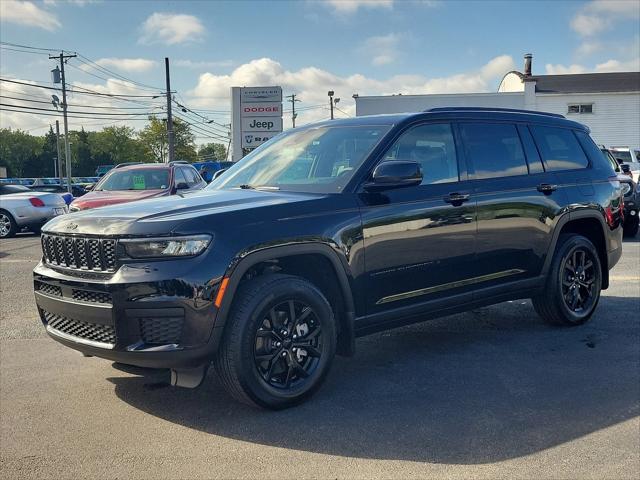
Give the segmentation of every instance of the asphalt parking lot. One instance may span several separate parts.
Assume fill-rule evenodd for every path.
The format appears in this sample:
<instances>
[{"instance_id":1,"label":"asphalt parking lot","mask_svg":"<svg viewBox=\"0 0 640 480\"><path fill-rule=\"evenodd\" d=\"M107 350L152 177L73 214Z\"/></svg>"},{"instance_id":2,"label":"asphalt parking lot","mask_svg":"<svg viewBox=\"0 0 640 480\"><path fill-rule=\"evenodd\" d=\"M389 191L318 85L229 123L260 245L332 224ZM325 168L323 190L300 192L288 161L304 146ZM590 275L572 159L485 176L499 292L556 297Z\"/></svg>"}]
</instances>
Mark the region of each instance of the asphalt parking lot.
<instances>
[{"instance_id":1,"label":"asphalt parking lot","mask_svg":"<svg viewBox=\"0 0 640 480\"><path fill-rule=\"evenodd\" d=\"M528 301L511 302L359 339L355 358L337 358L326 384L312 400L297 408L273 413L238 405L223 391L213 373L197 391L167 387L168 373L122 369L108 361L85 357L48 339L36 315L30 273L40 256L39 237L28 234L0 242L0 478L373 478L637 478L640 467L640 238L625 241L623 258L613 271L611 288L604 292L596 315L588 325L575 328L550 328L539 321Z\"/></svg>"}]
</instances>

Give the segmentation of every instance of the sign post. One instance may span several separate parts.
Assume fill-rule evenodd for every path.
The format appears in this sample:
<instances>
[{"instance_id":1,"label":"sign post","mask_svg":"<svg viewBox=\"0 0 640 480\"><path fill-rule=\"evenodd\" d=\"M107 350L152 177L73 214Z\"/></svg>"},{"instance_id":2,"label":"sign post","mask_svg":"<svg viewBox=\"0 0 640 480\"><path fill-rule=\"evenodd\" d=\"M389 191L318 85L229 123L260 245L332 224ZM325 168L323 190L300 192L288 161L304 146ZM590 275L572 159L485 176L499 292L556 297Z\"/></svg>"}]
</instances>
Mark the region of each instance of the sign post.
<instances>
[{"instance_id":1,"label":"sign post","mask_svg":"<svg viewBox=\"0 0 640 480\"><path fill-rule=\"evenodd\" d=\"M278 86L270 87L231 87L232 111L232 139L233 153L232 160L236 161L240 159L249 151L261 145L283 130L282 113L282 88Z\"/></svg>"}]
</instances>

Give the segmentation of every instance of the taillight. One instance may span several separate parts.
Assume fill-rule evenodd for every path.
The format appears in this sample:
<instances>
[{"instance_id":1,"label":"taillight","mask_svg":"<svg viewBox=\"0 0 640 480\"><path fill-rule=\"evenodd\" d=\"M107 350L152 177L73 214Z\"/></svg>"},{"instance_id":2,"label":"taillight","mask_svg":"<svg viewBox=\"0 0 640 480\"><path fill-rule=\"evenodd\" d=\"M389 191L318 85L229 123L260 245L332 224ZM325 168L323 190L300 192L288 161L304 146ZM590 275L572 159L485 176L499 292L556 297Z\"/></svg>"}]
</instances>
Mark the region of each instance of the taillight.
<instances>
[{"instance_id":1,"label":"taillight","mask_svg":"<svg viewBox=\"0 0 640 480\"><path fill-rule=\"evenodd\" d=\"M33 207L44 207L45 205L43 201L40 198L34 197L30 198L29 197L29 201Z\"/></svg>"}]
</instances>

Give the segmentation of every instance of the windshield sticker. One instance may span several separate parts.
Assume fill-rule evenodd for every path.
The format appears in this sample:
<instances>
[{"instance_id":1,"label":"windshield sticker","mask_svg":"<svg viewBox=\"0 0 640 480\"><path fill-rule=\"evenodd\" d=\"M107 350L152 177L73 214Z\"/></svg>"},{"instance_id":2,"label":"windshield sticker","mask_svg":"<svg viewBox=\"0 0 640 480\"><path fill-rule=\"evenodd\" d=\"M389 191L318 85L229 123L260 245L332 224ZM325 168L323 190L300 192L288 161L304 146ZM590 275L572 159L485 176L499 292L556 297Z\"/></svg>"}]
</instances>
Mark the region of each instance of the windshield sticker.
<instances>
[{"instance_id":1,"label":"windshield sticker","mask_svg":"<svg viewBox=\"0 0 640 480\"><path fill-rule=\"evenodd\" d=\"M136 190L143 190L146 188L144 175L133 175L132 180L133 178L133 189Z\"/></svg>"}]
</instances>

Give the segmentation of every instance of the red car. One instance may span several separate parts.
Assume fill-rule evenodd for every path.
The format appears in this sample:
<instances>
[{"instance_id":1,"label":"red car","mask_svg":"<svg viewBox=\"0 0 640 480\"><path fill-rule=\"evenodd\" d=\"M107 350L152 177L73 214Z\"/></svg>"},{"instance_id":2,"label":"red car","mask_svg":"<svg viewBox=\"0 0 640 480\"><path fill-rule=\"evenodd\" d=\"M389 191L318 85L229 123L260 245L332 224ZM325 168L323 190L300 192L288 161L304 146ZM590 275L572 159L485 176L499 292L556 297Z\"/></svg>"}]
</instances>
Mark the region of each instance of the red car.
<instances>
[{"instance_id":1,"label":"red car","mask_svg":"<svg viewBox=\"0 0 640 480\"><path fill-rule=\"evenodd\" d=\"M146 163L130 164L121 164L112 169L98 182L93 190L81 197L73 201L70 205L70 211L72 212L144 199L172 195L178 193L186 193L203 189L207 184L201 177L195 168L186 162L172 162L165 164L150 164Z\"/></svg>"}]
</instances>

